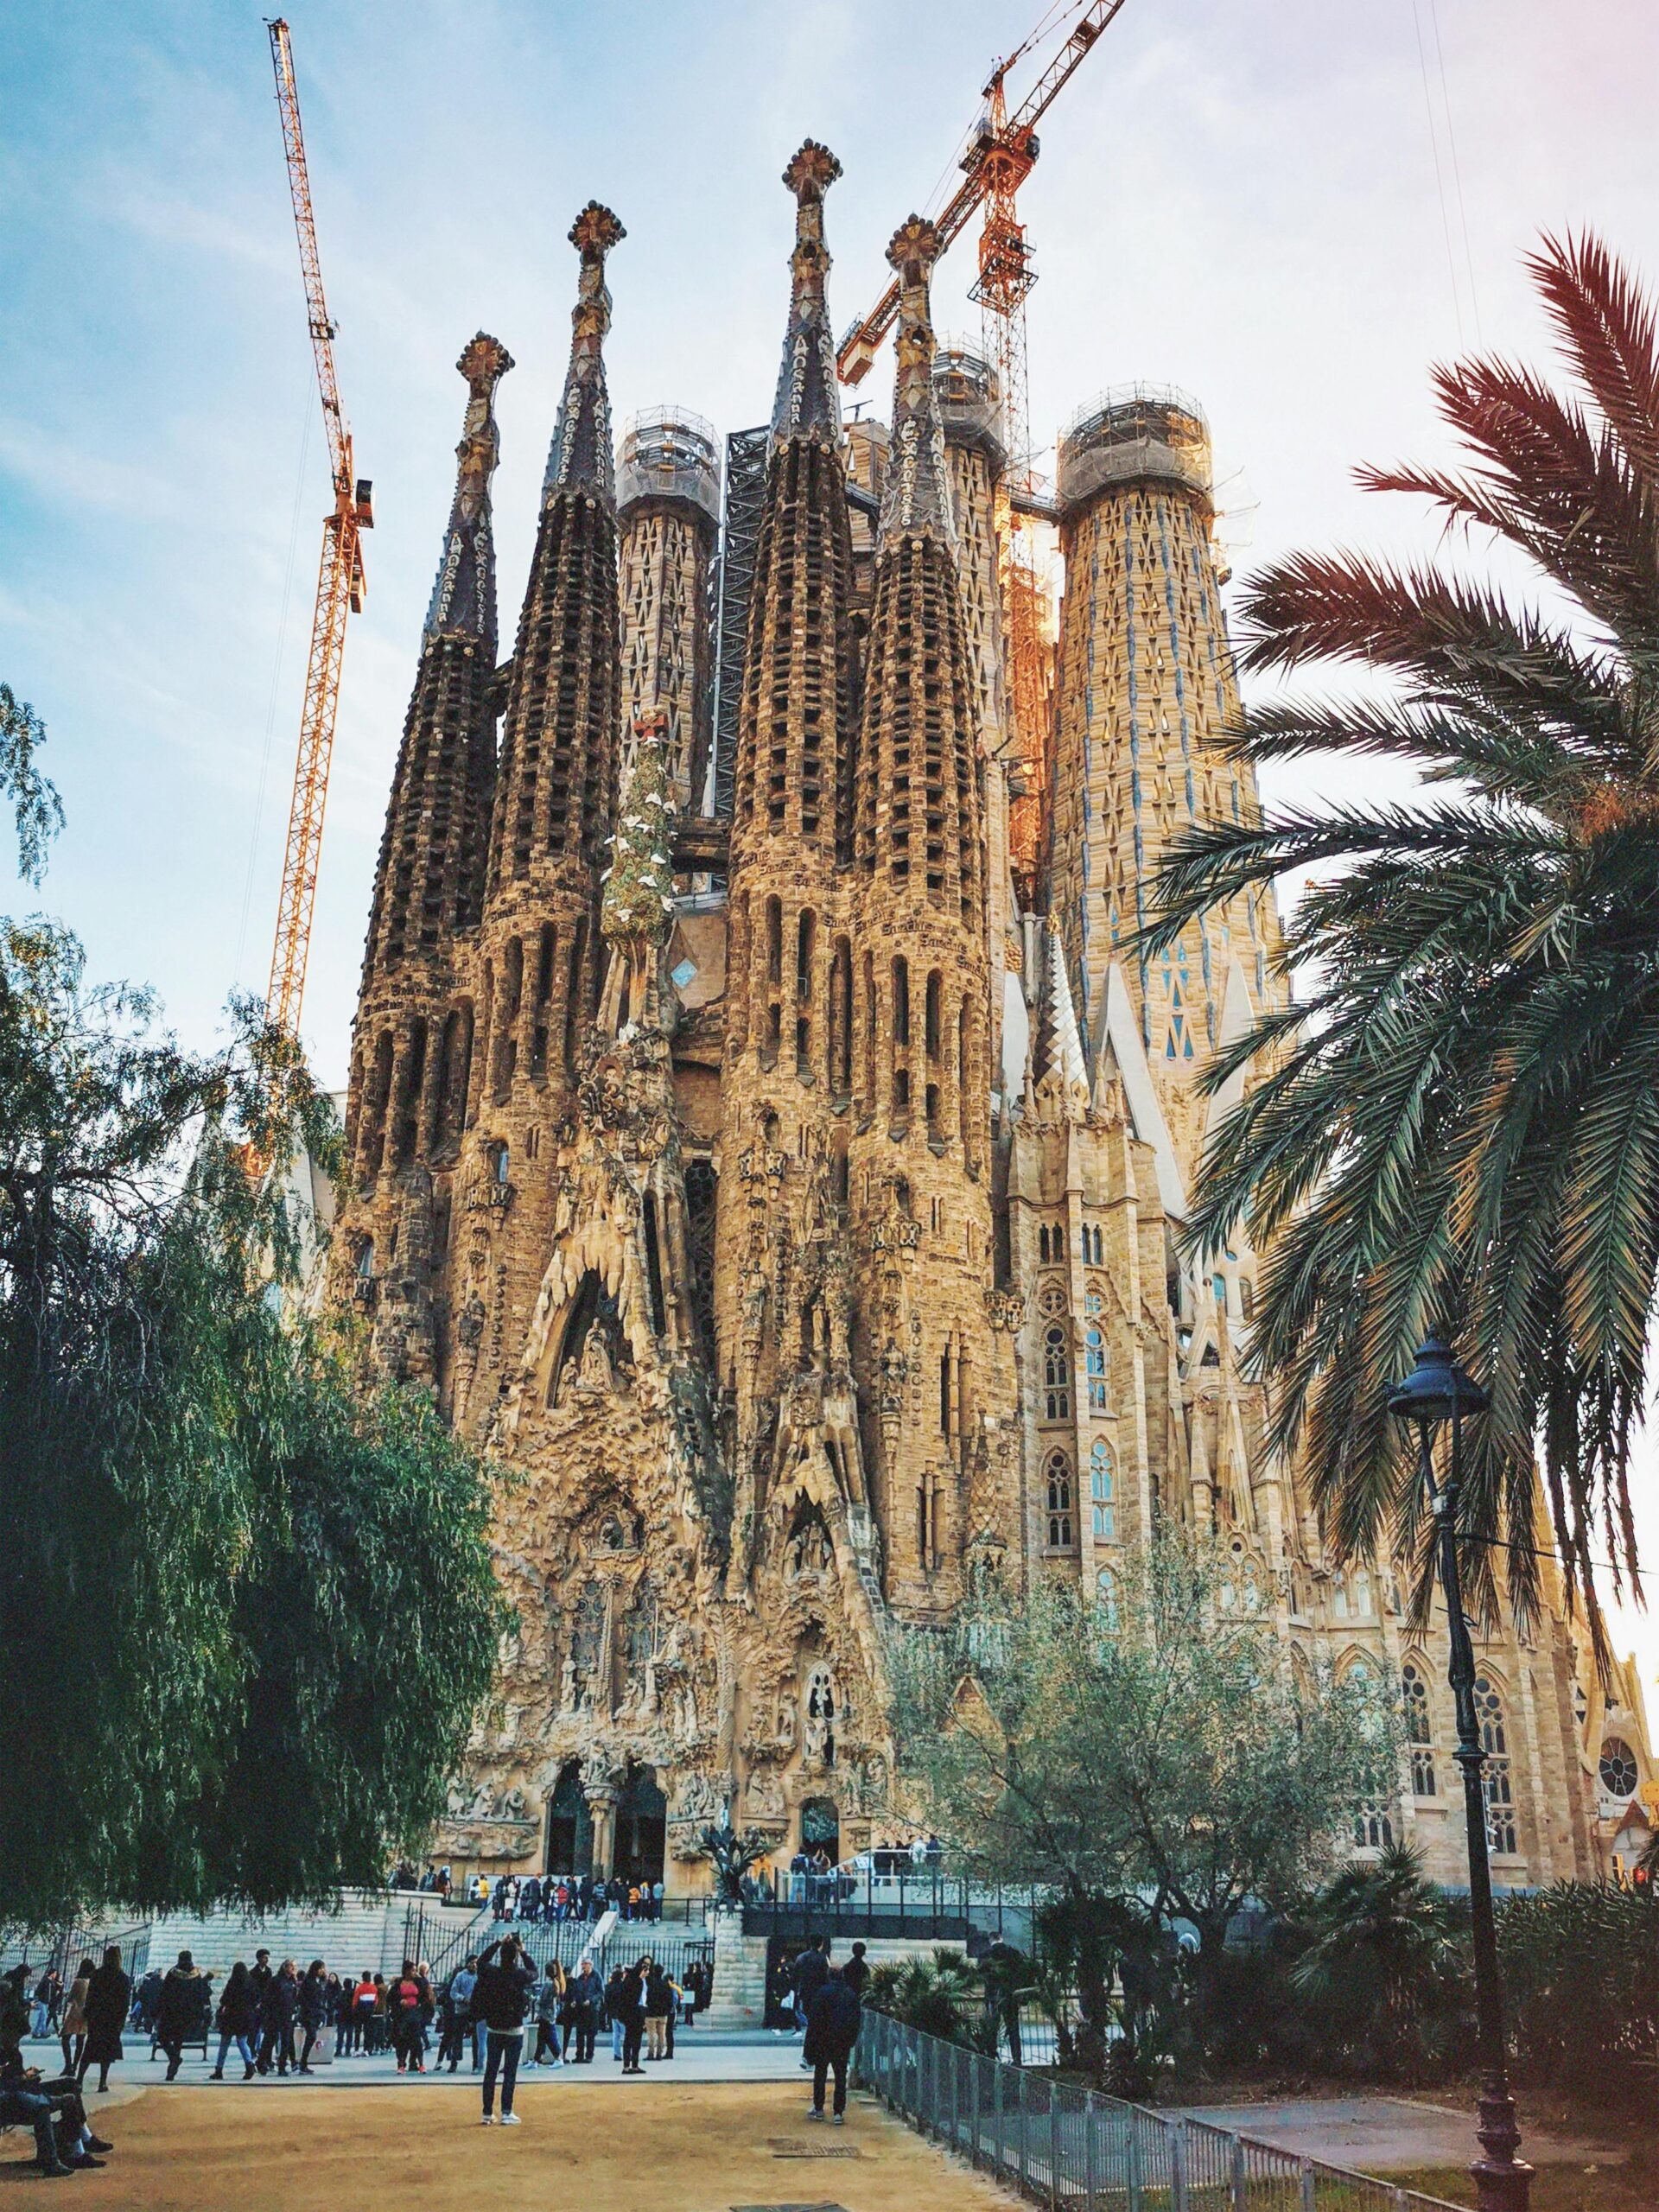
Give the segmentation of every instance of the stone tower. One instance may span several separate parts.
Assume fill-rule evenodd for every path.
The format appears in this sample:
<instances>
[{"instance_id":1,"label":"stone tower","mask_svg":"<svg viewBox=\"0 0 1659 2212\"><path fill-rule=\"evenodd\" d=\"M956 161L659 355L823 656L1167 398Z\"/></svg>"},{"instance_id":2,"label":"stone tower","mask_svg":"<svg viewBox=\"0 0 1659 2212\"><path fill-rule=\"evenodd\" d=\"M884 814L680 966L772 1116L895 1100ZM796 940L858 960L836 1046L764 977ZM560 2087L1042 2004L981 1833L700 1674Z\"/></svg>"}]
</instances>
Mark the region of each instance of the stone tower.
<instances>
[{"instance_id":1,"label":"stone tower","mask_svg":"<svg viewBox=\"0 0 1659 2212\"><path fill-rule=\"evenodd\" d=\"M846 1117L850 1090L851 959L840 868L855 726L855 671L851 624L853 574L833 338L827 308L823 196L841 171L830 151L809 139L784 174L797 206L789 319L772 421L764 499L757 540L734 776L722 1112L728 1139L721 1184L716 1286L722 1378L733 1395L737 1506L731 1569L734 1590L747 1576L780 1464L820 1466L813 1510L850 1520L850 1539L867 1568L874 1564L849 1359L850 1301L837 1210L845 1198Z\"/></svg>"},{"instance_id":2,"label":"stone tower","mask_svg":"<svg viewBox=\"0 0 1659 2212\"><path fill-rule=\"evenodd\" d=\"M462 1175L462 1278L456 1287L455 1411L473 1428L490 1410L472 1387L480 1365L493 1369L521 1332L539 1276L552 1194L535 1164L571 1099L586 1025L596 1011L601 970L597 902L613 815L620 699L614 469L601 344L611 321L604 261L624 232L611 211L590 202L569 234L581 257L569 361L543 481L538 528L519 624L502 733L480 935L473 1104L477 1132Z\"/></svg>"},{"instance_id":3,"label":"stone tower","mask_svg":"<svg viewBox=\"0 0 1659 2212\"><path fill-rule=\"evenodd\" d=\"M493 392L512 360L496 340L480 332L455 365L469 385L456 486L396 767L375 880L354 1038L348 1096L347 1148L359 1194L350 1225L358 1304L373 1314L379 1353L391 1371L426 1380L433 1375L431 1170L453 1160L461 1141L469 1074L472 1014L464 988L466 958L480 923L494 770L494 732L491 698L497 647L496 593L489 493L499 452Z\"/></svg>"},{"instance_id":4,"label":"stone tower","mask_svg":"<svg viewBox=\"0 0 1659 2212\"><path fill-rule=\"evenodd\" d=\"M1058 479L1066 581L1061 632L1051 909L1060 917L1084 1033L1096 1044L1103 1037L1113 984L1135 1020L1184 1172L1190 1180L1210 1115L1191 1082L1211 1052L1280 991L1272 970L1279 929L1272 901L1254 892L1193 925L1176 949L1155 963L1128 949L1146 913L1150 878L1174 838L1195 820L1252 817L1260 805L1250 771L1226 760L1218 742L1236 720L1239 705L1211 537L1213 507L1209 431L1197 404L1175 391L1142 386L1084 410L1059 442Z\"/></svg>"},{"instance_id":5,"label":"stone tower","mask_svg":"<svg viewBox=\"0 0 1659 2212\"><path fill-rule=\"evenodd\" d=\"M852 809L854 1019L845 1058L855 1104L847 1180L859 1274L859 1376L865 1409L865 1440L886 1548L887 1598L907 1614L931 1616L957 1600L969 1541L997 1529L988 1498L973 1496L985 1452L982 1412L999 1403L985 1292L992 1251L988 1178L988 988L981 723L958 576L952 486L934 379L928 284L939 240L932 226L912 217L887 250L900 282L892 448L885 474Z\"/></svg>"},{"instance_id":6,"label":"stone tower","mask_svg":"<svg viewBox=\"0 0 1659 2212\"><path fill-rule=\"evenodd\" d=\"M628 738L636 718L660 708L666 711L670 798L678 810L701 812L712 746L709 587L720 521L719 447L713 428L685 410L661 409L632 418L621 442L618 474L618 514L622 619L623 779L632 766Z\"/></svg>"}]
</instances>

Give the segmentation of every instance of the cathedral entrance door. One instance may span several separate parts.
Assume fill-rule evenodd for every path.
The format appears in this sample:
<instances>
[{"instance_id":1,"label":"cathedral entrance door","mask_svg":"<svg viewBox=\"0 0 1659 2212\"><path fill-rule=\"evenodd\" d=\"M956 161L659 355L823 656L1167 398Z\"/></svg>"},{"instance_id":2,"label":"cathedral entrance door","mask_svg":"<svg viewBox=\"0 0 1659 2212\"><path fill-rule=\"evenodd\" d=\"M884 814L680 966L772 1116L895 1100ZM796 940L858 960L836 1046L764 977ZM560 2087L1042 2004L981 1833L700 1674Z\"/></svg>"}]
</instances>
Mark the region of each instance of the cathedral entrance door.
<instances>
[{"instance_id":1,"label":"cathedral entrance door","mask_svg":"<svg viewBox=\"0 0 1659 2212\"><path fill-rule=\"evenodd\" d=\"M665 1798L651 1765L630 1764L616 1811L614 1871L625 1879L652 1885L664 1879L667 1809Z\"/></svg>"},{"instance_id":2,"label":"cathedral entrance door","mask_svg":"<svg viewBox=\"0 0 1659 2212\"><path fill-rule=\"evenodd\" d=\"M839 1818L837 1807L833 1800L819 1797L807 1800L803 1805L801 1816L802 1849L810 1857L822 1850L833 1866L839 1861Z\"/></svg>"},{"instance_id":3,"label":"cathedral entrance door","mask_svg":"<svg viewBox=\"0 0 1659 2212\"><path fill-rule=\"evenodd\" d=\"M563 1767L555 1789L548 1802L545 1872L554 1875L569 1874L579 1878L593 1872L593 1829L591 1811L582 1787L580 1763L572 1761Z\"/></svg>"}]
</instances>

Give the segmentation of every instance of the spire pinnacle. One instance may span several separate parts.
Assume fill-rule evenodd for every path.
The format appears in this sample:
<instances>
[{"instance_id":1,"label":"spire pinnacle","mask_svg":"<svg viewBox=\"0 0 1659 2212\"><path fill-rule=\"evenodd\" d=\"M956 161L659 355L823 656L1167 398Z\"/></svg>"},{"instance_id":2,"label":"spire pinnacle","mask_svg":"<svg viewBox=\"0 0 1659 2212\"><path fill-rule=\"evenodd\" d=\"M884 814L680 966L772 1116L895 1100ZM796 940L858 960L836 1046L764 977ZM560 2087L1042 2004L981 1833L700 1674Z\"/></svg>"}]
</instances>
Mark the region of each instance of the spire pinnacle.
<instances>
[{"instance_id":1,"label":"spire pinnacle","mask_svg":"<svg viewBox=\"0 0 1659 2212\"><path fill-rule=\"evenodd\" d=\"M933 387L932 372L936 346L929 296L931 270L941 250L939 233L933 224L913 213L894 233L887 257L899 280L892 449L885 481L879 541L885 545L914 535L931 534L954 554L956 539L942 423Z\"/></svg>"},{"instance_id":2,"label":"spire pinnacle","mask_svg":"<svg viewBox=\"0 0 1659 2212\"><path fill-rule=\"evenodd\" d=\"M577 217L568 236L582 257L577 299L572 315L573 334L569 369L551 443L543 486L543 500L555 491L573 491L614 505L614 475L608 398L603 370L602 343L610 326L611 298L604 279L607 253L626 235L623 226L610 209L591 200Z\"/></svg>"},{"instance_id":3,"label":"spire pinnacle","mask_svg":"<svg viewBox=\"0 0 1659 2212\"><path fill-rule=\"evenodd\" d=\"M797 200L797 239L791 257L791 308L772 423L773 445L796 438L812 439L834 447L839 444L841 423L836 353L827 308L826 279L832 262L824 239L823 201L826 190L842 174L839 162L826 147L808 138L784 171L783 182Z\"/></svg>"},{"instance_id":4,"label":"spire pinnacle","mask_svg":"<svg viewBox=\"0 0 1659 2212\"><path fill-rule=\"evenodd\" d=\"M493 391L499 380L515 364L497 339L480 331L463 350L455 367L467 381L469 395L457 456L456 486L442 557L423 630L427 640L446 634L460 634L486 641L493 661L497 633L493 552L490 514L490 484L499 454L499 436L493 410Z\"/></svg>"}]
</instances>

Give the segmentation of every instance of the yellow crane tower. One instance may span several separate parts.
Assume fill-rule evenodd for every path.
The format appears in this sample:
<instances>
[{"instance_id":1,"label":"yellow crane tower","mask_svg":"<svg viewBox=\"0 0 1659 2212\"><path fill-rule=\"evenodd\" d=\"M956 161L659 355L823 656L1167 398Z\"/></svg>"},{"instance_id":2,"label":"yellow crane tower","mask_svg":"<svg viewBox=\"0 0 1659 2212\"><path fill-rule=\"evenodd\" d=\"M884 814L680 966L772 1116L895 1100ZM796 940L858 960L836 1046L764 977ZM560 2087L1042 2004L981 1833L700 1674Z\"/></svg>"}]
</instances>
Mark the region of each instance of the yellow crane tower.
<instances>
[{"instance_id":1,"label":"yellow crane tower","mask_svg":"<svg viewBox=\"0 0 1659 2212\"><path fill-rule=\"evenodd\" d=\"M326 518L267 997L267 1018L291 1036L296 1036L303 994L347 615L363 609L365 585L360 533L372 525L372 486L354 474L352 437L341 408L333 353L334 329L325 301L288 24L281 18L267 22L313 350L328 447L335 505Z\"/></svg>"}]
</instances>

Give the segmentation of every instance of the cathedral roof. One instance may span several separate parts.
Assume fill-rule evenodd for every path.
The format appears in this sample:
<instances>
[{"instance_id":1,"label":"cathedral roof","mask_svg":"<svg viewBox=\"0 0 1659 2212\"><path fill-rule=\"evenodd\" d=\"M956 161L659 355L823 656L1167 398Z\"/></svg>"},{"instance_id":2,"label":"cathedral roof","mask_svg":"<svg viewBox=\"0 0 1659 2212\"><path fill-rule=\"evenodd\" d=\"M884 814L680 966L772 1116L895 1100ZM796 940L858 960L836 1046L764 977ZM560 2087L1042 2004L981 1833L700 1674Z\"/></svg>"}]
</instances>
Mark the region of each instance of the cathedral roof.
<instances>
[{"instance_id":1,"label":"cathedral roof","mask_svg":"<svg viewBox=\"0 0 1659 2212\"><path fill-rule=\"evenodd\" d=\"M1037 1090L1047 1081L1058 1084L1071 1110L1079 1117L1089 1103L1088 1075L1071 990L1063 938L1056 918L1050 916L1043 933L1036 1018L1032 1030L1031 1081Z\"/></svg>"}]
</instances>

